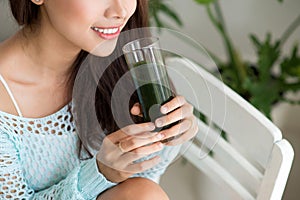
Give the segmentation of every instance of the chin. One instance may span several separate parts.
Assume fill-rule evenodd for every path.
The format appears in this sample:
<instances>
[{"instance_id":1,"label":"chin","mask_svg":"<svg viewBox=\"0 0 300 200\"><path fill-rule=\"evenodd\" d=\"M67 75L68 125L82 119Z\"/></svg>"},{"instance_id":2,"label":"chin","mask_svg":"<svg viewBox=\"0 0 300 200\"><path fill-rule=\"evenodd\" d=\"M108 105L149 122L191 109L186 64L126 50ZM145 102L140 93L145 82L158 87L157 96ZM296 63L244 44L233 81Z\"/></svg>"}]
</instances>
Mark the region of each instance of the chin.
<instances>
[{"instance_id":1,"label":"chin","mask_svg":"<svg viewBox=\"0 0 300 200\"><path fill-rule=\"evenodd\" d=\"M117 39L113 39L115 40L107 40L97 45L96 46L92 51L89 51L89 53L93 54L93 55L102 57L106 57L112 54L116 47L117 41Z\"/></svg>"}]
</instances>

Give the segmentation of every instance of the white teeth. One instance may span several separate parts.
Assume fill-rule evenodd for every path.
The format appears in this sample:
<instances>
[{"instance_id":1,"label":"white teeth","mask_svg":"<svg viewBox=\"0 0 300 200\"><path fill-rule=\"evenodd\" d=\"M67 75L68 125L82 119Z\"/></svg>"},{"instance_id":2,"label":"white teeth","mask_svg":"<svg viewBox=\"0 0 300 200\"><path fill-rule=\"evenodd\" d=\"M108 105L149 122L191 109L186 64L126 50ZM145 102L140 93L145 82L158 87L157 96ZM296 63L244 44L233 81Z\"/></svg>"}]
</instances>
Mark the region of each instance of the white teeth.
<instances>
[{"instance_id":1,"label":"white teeth","mask_svg":"<svg viewBox=\"0 0 300 200\"><path fill-rule=\"evenodd\" d=\"M96 27L92 27L93 30L106 34L113 34L117 32L118 30L118 28L108 29L101 29Z\"/></svg>"}]
</instances>

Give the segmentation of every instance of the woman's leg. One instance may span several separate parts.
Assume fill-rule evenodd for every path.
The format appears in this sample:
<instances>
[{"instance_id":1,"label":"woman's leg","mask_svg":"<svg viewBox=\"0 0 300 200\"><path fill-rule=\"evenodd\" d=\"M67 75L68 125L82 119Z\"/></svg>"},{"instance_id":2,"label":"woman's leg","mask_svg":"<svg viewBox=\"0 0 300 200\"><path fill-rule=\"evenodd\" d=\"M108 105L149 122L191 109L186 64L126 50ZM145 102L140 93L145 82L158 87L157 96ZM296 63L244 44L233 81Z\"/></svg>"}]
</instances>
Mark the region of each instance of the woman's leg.
<instances>
[{"instance_id":1,"label":"woman's leg","mask_svg":"<svg viewBox=\"0 0 300 200\"><path fill-rule=\"evenodd\" d=\"M167 195L160 186L152 181L145 178L131 178L110 189L101 194L97 199L98 200L169 200L168 196Z\"/></svg>"}]
</instances>

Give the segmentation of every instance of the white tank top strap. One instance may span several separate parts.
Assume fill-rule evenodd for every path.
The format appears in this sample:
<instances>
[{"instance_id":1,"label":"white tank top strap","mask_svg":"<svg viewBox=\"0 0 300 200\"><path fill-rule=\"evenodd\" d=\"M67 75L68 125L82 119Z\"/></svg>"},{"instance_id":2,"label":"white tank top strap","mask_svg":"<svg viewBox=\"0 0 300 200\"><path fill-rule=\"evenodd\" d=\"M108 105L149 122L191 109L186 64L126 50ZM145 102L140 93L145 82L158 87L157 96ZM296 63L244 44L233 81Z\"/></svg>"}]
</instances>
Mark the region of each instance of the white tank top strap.
<instances>
[{"instance_id":1,"label":"white tank top strap","mask_svg":"<svg viewBox=\"0 0 300 200\"><path fill-rule=\"evenodd\" d=\"M23 116L17 103L7 83L4 78L3 78L1 74L0 75L0 80L4 86L10 97L15 107L16 111L17 111L19 116L21 117Z\"/></svg>"}]
</instances>

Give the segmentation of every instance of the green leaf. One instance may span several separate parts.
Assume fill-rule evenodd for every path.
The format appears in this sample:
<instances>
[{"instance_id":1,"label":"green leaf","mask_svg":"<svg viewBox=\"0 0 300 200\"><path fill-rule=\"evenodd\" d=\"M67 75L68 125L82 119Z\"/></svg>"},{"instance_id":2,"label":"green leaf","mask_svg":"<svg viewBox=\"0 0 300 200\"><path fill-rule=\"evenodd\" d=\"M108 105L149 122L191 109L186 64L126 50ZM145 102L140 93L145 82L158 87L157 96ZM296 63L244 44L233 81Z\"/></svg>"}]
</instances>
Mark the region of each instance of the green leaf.
<instances>
[{"instance_id":1,"label":"green leaf","mask_svg":"<svg viewBox=\"0 0 300 200\"><path fill-rule=\"evenodd\" d=\"M250 34L250 39L255 46L256 48L260 48L261 44L261 43L257 37L256 35L252 34Z\"/></svg>"},{"instance_id":2,"label":"green leaf","mask_svg":"<svg viewBox=\"0 0 300 200\"><path fill-rule=\"evenodd\" d=\"M300 57L298 54L298 47L296 44L293 49L290 57L288 57L284 58L284 59L280 66L281 67L281 71L284 76L298 78L299 82L300 80Z\"/></svg>"},{"instance_id":3,"label":"green leaf","mask_svg":"<svg viewBox=\"0 0 300 200\"><path fill-rule=\"evenodd\" d=\"M269 80L271 81L265 82L260 81L254 82L249 79L247 79L244 84L250 93L251 98L250 99L251 104L252 104L258 109L262 112L268 117L270 118L271 114L271 109L274 103L279 99L280 99L281 91L280 83L279 81L275 79L274 79Z\"/></svg>"},{"instance_id":4,"label":"green leaf","mask_svg":"<svg viewBox=\"0 0 300 200\"><path fill-rule=\"evenodd\" d=\"M278 0L278 2L282 3L284 1L282 0Z\"/></svg>"},{"instance_id":5,"label":"green leaf","mask_svg":"<svg viewBox=\"0 0 300 200\"><path fill-rule=\"evenodd\" d=\"M162 2L162 0L153 0L149 1L149 9L150 23L153 24L150 22L154 22L154 24L158 27L168 27L170 26L161 19L160 14L167 16L169 18L176 23L179 27L183 26L183 24L181 20L175 11L174 11L167 5Z\"/></svg>"},{"instance_id":6,"label":"green leaf","mask_svg":"<svg viewBox=\"0 0 300 200\"><path fill-rule=\"evenodd\" d=\"M214 2L215 1L217 0L193 0L197 3L202 4L209 4Z\"/></svg>"},{"instance_id":7,"label":"green leaf","mask_svg":"<svg viewBox=\"0 0 300 200\"><path fill-rule=\"evenodd\" d=\"M163 28L163 21L162 23L160 19L157 15L157 14L156 12L153 16L155 22L157 27L161 28L162 26Z\"/></svg>"},{"instance_id":8,"label":"green leaf","mask_svg":"<svg viewBox=\"0 0 300 200\"><path fill-rule=\"evenodd\" d=\"M271 78L271 70L275 62L276 62L280 55L280 44L279 40L278 40L274 42L271 41L271 35L269 32L266 36L266 37L264 42L260 42L255 35L251 35L250 38L256 49L258 57L257 65L259 72L259 79L262 81L266 81Z\"/></svg>"}]
</instances>

